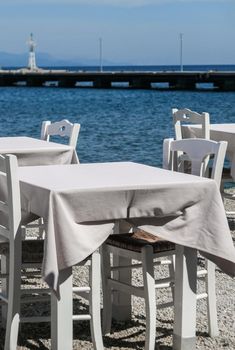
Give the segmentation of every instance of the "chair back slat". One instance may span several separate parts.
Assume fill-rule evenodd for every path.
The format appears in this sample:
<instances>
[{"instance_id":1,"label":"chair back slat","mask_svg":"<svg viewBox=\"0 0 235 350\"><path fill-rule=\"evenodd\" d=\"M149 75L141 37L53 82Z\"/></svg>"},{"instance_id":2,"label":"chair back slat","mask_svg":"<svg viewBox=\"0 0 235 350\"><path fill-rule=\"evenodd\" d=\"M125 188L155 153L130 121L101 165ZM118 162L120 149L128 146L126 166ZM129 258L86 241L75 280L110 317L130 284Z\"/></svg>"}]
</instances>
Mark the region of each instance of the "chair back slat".
<instances>
[{"instance_id":1,"label":"chair back slat","mask_svg":"<svg viewBox=\"0 0 235 350\"><path fill-rule=\"evenodd\" d=\"M49 141L50 137L51 136L69 137L69 145L74 147L75 148L76 146L79 133L80 129L80 124L76 123L72 124L72 123L65 119L60 121L52 123L49 121L43 121L41 131L41 139L44 140Z\"/></svg>"},{"instance_id":2,"label":"chair back slat","mask_svg":"<svg viewBox=\"0 0 235 350\"><path fill-rule=\"evenodd\" d=\"M175 131L175 136L176 140L182 139L182 124L197 124L201 125L201 138L210 139L210 120L209 113L203 112L200 114L196 112L186 108L182 109L177 109L173 108L172 111L173 120Z\"/></svg>"}]
</instances>

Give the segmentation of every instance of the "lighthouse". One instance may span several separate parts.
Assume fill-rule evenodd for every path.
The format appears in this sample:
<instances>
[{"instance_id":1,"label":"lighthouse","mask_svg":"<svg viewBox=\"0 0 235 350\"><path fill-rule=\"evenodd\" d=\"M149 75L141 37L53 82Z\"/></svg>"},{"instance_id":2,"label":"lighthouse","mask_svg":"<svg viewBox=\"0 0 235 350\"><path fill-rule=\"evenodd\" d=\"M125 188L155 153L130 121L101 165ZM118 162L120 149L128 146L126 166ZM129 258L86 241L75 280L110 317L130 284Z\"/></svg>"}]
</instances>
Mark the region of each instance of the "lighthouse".
<instances>
[{"instance_id":1,"label":"lighthouse","mask_svg":"<svg viewBox=\"0 0 235 350\"><path fill-rule=\"evenodd\" d=\"M33 34L31 32L30 37L27 43L29 47L29 51L28 68L30 70L36 70L39 68L36 65L35 48L36 44L33 38Z\"/></svg>"}]
</instances>

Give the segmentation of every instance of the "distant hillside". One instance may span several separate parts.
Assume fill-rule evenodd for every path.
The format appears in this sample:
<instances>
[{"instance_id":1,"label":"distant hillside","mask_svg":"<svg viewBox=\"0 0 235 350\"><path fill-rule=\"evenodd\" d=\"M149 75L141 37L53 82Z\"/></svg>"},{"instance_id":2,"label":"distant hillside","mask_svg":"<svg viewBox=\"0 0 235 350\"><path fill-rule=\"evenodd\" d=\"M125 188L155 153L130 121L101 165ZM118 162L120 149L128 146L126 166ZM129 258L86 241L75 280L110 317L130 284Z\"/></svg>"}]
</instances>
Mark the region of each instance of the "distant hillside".
<instances>
[{"instance_id":1,"label":"distant hillside","mask_svg":"<svg viewBox=\"0 0 235 350\"><path fill-rule=\"evenodd\" d=\"M81 66L85 65L92 66L99 64L98 59L58 59L47 53L36 52L36 63L38 67L49 66ZM28 53L16 54L4 52L0 52L0 68L9 67L26 67L28 64ZM112 65L113 62L103 60L103 65Z\"/></svg>"}]
</instances>

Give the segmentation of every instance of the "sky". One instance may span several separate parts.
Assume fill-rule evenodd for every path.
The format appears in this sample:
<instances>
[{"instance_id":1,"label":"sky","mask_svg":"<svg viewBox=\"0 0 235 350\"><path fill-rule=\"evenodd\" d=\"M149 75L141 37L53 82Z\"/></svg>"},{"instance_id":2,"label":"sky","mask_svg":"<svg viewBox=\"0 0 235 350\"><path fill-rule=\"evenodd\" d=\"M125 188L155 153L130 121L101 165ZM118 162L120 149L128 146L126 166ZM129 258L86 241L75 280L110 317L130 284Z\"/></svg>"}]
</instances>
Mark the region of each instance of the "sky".
<instances>
[{"instance_id":1,"label":"sky","mask_svg":"<svg viewBox=\"0 0 235 350\"><path fill-rule=\"evenodd\" d=\"M235 0L0 0L0 51L15 53L22 53L27 52L27 41L32 31L37 44L36 51L50 54L58 59L77 59L85 61L87 59L99 59L100 49L100 37L102 41L102 53L103 61L116 64L159 65L180 64L180 33L182 33L182 56L183 64L235 64Z\"/></svg>"}]
</instances>

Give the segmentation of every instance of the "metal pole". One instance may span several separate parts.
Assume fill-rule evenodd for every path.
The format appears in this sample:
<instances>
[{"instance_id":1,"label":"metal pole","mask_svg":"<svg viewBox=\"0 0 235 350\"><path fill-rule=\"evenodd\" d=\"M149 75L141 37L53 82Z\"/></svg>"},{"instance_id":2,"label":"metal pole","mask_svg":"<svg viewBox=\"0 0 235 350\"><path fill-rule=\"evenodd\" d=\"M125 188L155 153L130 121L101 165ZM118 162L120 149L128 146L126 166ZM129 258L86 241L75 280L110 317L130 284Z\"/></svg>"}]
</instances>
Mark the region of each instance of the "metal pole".
<instances>
[{"instance_id":1,"label":"metal pole","mask_svg":"<svg viewBox=\"0 0 235 350\"><path fill-rule=\"evenodd\" d=\"M104 71L103 70L102 61L102 38L99 38L99 58L100 72Z\"/></svg>"},{"instance_id":2,"label":"metal pole","mask_svg":"<svg viewBox=\"0 0 235 350\"><path fill-rule=\"evenodd\" d=\"M180 33L180 70L182 73L183 69L183 62L182 64L183 60L183 33Z\"/></svg>"}]
</instances>

